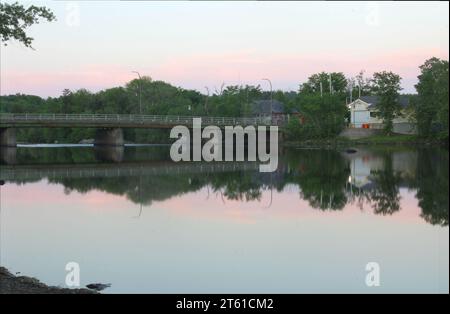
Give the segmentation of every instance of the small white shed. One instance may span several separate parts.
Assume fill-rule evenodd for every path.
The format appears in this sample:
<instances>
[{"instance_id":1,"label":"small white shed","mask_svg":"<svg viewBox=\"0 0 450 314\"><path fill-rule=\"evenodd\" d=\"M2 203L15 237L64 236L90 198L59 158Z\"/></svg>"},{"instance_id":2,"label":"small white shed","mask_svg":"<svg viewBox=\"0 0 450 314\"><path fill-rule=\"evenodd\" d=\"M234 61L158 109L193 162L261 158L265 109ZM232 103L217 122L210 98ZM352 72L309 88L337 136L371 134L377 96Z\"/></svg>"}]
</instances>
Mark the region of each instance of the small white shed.
<instances>
[{"instance_id":1,"label":"small white shed","mask_svg":"<svg viewBox=\"0 0 450 314\"><path fill-rule=\"evenodd\" d=\"M383 126L383 122L377 115L377 105L380 99L376 96L362 96L348 105L350 112L350 119L351 127L356 128L368 128L381 129ZM393 124L394 133L409 134L413 134L417 132L415 123L412 123L407 109L409 104L409 100L407 96L401 95L398 100L402 108L402 115L394 119Z\"/></svg>"},{"instance_id":2,"label":"small white shed","mask_svg":"<svg viewBox=\"0 0 450 314\"><path fill-rule=\"evenodd\" d=\"M371 104L367 103L360 99L358 99L349 104L351 114L350 119L350 121L353 127L358 128L362 128L364 124L365 125L370 123L370 111L368 108Z\"/></svg>"}]
</instances>

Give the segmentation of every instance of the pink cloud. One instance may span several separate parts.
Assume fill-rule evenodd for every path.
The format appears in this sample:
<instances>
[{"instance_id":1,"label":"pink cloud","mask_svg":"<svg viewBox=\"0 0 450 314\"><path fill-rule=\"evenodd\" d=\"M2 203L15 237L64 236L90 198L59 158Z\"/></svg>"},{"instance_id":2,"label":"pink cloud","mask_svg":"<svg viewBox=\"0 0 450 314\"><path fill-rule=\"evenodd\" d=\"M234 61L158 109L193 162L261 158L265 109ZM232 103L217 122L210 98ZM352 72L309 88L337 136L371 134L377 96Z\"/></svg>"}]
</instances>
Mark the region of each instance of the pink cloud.
<instances>
[{"instance_id":1,"label":"pink cloud","mask_svg":"<svg viewBox=\"0 0 450 314\"><path fill-rule=\"evenodd\" d=\"M61 95L62 91L67 88L73 90L85 88L91 91L96 91L107 88L121 86L136 77L128 70L120 66L110 65L106 66L92 65L72 69L70 68L57 71L39 71L35 72L21 71L14 71L6 72L2 81L2 94L24 93L44 96L57 96Z\"/></svg>"},{"instance_id":2,"label":"pink cloud","mask_svg":"<svg viewBox=\"0 0 450 314\"><path fill-rule=\"evenodd\" d=\"M267 76L272 80L275 89L297 89L299 83L306 80L311 74L323 71L342 71L348 76L354 76L362 69L366 69L366 76L370 77L374 71L390 70L397 73L403 77L403 86L406 92L414 92L413 86L416 82L419 71L418 67L427 59L434 56L448 59L448 51L437 49L417 50L401 50L381 53L377 52L360 54L350 51L346 54L325 52L321 53L277 54L261 53L254 51L243 51L230 53L212 54L198 54L174 58L170 58L166 61L157 65L149 65L143 64L139 71L144 75L148 75L155 79L166 81L175 85L187 88L194 88L204 92L204 86L214 87L219 86L224 82L228 84L263 84L260 79ZM20 92L45 96L58 96L64 88L74 89L85 88L92 91L123 85L134 77L129 66L118 64L90 65L69 68L57 71L5 71L2 83L2 94L8 94Z\"/></svg>"}]
</instances>

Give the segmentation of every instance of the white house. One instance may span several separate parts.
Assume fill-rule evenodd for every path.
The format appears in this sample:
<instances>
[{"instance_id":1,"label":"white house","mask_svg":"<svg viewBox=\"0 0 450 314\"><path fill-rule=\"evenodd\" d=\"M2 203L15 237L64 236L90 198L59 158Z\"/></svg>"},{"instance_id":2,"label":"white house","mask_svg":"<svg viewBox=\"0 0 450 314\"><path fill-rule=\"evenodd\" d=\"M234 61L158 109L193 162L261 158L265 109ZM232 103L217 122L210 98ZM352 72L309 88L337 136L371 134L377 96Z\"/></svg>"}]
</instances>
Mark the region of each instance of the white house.
<instances>
[{"instance_id":1,"label":"white house","mask_svg":"<svg viewBox=\"0 0 450 314\"><path fill-rule=\"evenodd\" d=\"M379 99L377 96L362 96L348 105L350 110L350 119L351 127L356 128L366 128L379 129L383 128L383 121L377 117L377 106ZM394 119L393 123L394 125L393 130L395 133L408 134L412 134L416 133L416 126L411 121L407 108L409 104L409 100L407 96L400 96L398 100L402 108L402 115Z\"/></svg>"}]
</instances>

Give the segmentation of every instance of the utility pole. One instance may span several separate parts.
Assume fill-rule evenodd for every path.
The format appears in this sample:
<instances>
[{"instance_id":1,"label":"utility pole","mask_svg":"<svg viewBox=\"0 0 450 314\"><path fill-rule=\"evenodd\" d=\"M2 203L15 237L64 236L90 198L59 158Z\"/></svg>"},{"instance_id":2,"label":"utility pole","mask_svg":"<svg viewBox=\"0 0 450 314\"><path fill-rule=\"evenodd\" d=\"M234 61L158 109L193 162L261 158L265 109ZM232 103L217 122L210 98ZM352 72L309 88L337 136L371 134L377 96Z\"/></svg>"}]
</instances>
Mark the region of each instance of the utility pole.
<instances>
[{"instance_id":1,"label":"utility pole","mask_svg":"<svg viewBox=\"0 0 450 314\"><path fill-rule=\"evenodd\" d=\"M205 88L207 92L207 96L205 100L205 111L207 115L208 113L208 101L210 93L209 94L209 89L206 85Z\"/></svg>"},{"instance_id":2,"label":"utility pole","mask_svg":"<svg viewBox=\"0 0 450 314\"><path fill-rule=\"evenodd\" d=\"M271 122L272 124L272 120L273 104L273 93L271 80L267 78L263 78L262 80L269 82L270 88L270 116Z\"/></svg>"},{"instance_id":3,"label":"utility pole","mask_svg":"<svg viewBox=\"0 0 450 314\"><path fill-rule=\"evenodd\" d=\"M139 79L139 113L142 114L142 104L141 100L143 99L141 97L142 93L142 85L140 73L136 71L132 71L132 73L136 73L138 75Z\"/></svg>"},{"instance_id":4,"label":"utility pole","mask_svg":"<svg viewBox=\"0 0 450 314\"><path fill-rule=\"evenodd\" d=\"M332 94L332 82L331 73L329 73L329 86L330 94Z\"/></svg>"},{"instance_id":5,"label":"utility pole","mask_svg":"<svg viewBox=\"0 0 450 314\"><path fill-rule=\"evenodd\" d=\"M349 94L350 100L350 104L352 101L352 95L353 85L351 85L350 88L350 96Z\"/></svg>"}]
</instances>

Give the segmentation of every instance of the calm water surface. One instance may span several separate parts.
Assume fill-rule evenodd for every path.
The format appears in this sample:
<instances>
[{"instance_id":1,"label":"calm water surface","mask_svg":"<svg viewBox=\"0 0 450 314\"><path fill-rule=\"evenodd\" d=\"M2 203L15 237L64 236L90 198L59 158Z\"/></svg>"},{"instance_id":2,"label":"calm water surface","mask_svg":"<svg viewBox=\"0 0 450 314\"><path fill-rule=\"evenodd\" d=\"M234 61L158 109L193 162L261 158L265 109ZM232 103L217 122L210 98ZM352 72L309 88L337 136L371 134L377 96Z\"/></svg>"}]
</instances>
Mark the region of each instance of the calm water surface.
<instances>
[{"instance_id":1,"label":"calm water surface","mask_svg":"<svg viewBox=\"0 0 450 314\"><path fill-rule=\"evenodd\" d=\"M367 293L390 292L449 292L448 170L450 153L443 149L361 148L355 153L332 150L289 149L281 154L278 170L271 174L261 174L254 163L230 163L222 164L190 163L180 164L169 161L169 147L161 146L117 149L100 149L92 147L20 147L16 149L2 149L0 175L3 184L0 191L1 200L0 263L11 271L35 277L48 284L65 286L65 265L72 261L79 263L81 270L81 285L96 282L113 284L104 292L145 293L246 293L358 292ZM380 265L381 285L377 287L366 287L367 262L376 262Z\"/></svg>"}]
</instances>

